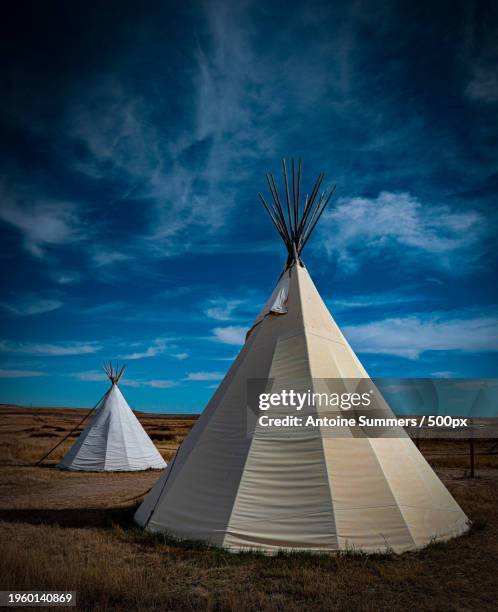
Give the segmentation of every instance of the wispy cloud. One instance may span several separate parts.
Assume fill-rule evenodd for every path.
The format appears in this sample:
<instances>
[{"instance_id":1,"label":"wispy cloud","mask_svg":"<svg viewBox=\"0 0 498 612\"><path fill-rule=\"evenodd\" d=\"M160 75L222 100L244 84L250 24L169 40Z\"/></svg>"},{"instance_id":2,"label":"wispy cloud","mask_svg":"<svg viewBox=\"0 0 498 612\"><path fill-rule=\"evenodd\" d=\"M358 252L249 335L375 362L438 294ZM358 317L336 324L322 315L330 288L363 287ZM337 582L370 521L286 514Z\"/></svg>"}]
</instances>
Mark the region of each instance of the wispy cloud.
<instances>
[{"instance_id":1,"label":"wispy cloud","mask_svg":"<svg viewBox=\"0 0 498 612\"><path fill-rule=\"evenodd\" d=\"M184 380L187 381L205 381L220 380L224 377L224 373L218 372L209 372L201 371L199 372L194 372L188 373Z\"/></svg>"},{"instance_id":2,"label":"wispy cloud","mask_svg":"<svg viewBox=\"0 0 498 612\"><path fill-rule=\"evenodd\" d=\"M96 305L81 309L80 312L84 314L91 315L103 315L110 313L114 313L126 307L126 303L121 301L111 301L113 302L100 303Z\"/></svg>"},{"instance_id":3,"label":"wispy cloud","mask_svg":"<svg viewBox=\"0 0 498 612\"><path fill-rule=\"evenodd\" d=\"M45 376L47 374L41 371L19 370L14 370L0 369L0 378L4 379L17 378L28 378Z\"/></svg>"},{"instance_id":4,"label":"wispy cloud","mask_svg":"<svg viewBox=\"0 0 498 612\"><path fill-rule=\"evenodd\" d=\"M109 380L104 372L99 370L88 370L86 371L77 372L70 374L71 377L81 381L88 382L100 382Z\"/></svg>"},{"instance_id":5,"label":"wispy cloud","mask_svg":"<svg viewBox=\"0 0 498 612\"><path fill-rule=\"evenodd\" d=\"M28 295L23 297L21 296L10 302L0 302L0 306L12 314L20 316L24 316L35 315L50 312L60 308L64 305L60 300L41 298L35 295Z\"/></svg>"},{"instance_id":6,"label":"wispy cloud","mask_svg":"<svg viewBox=\"0 0 498 612\"><path fill-rule=\"evenodd\" d=\"M245 340L245 336L247 332L247 328L239 326L229 326L225 327L218 327L213 329L213 335L214 339L225 344L234 345L240 345L244 344Z\"/></svg>"},{"instance_id":7,"label":"wispy cloud","mask_svg":"<svg viewBox=\"0 0 498 612\"><path fill-rule=\"evenodd\" d=\"M167 389L178 385L178 382L172 380L162 379L153 379L149 380L145 379L135 379L125 376L120 380L120 385L136 388L143 387L147 387L157 389ZM87 371L76 372L69 375L73 378L85 382L105 382L109 380L103 371L95 370L89 370Z\"/></svg>"},{"instance_id":8,"label":"wispy cloud","mask_svg":"<svg viewBox=\"0 0 498 612\"><path fill-rule=\"evenodd\" d=\"M481 264L495 258L496 211L492 204L497 182L495 149L496 59L494 30L483 23L484 11L435 12L430 37L409 12L391 2L375 8L360 2L302 4L284 12L275 4L202 0L196 11L180 11L173 21L166 6L152 11L144 3L122 14L123 30L137 32L123 45L121 29L106 28L106 45L98 65L85 50L108 17L105 11L81 24L75 46L79 71L66 62L56 72L37 61L36 48L42 44L48 58L58 50L49 36L12 36L19 49L7 57L6 74L17 75L2 101L3 121L10 129L4 143L4 185L0 192L0 228L3 240L4 288L13 274L12 294L1 296L6 341L0 344L5 369L44 370L47 359L27 365L27 355L84 355L71 360L72 370L88 368L88 358L108 342L60 342L60 338L111 338L113 354L148 365L143 379L128 383L146 389L170 384L163 376L174 378L197 394L202 384L181 382L187 371L225 368L224 354L238 350L255 313L257 291L269 292L270 252L283 254L255 194L264 187L264 171L280 172L280 157L294 155L303 159L303 197L317 171L338 184L337 195L304 256L311 270L322 274L359 273L353 284L338 282L330 303L332 311L349 311L346 320L364 334L363 347L416 357L426 348L416 335L450 346L450 330L463 339L455 320L488 318L480 314L423 315L430 299L416 294L428 289L424 277L472 271L461 287L434 287L438 309L493 300L491 268ZM430 369L444 371L449 367L444 355L432 355ZM20 302L21 291L31 291L41 297L37 306ZM467 355L452 356L452 367L464 372ZM48 313L29 320L11 314L35 314ZM472 41L462 35L465 29L473 28ZM188 337L159 340L179 332ZM143 65L148 78L136 78ZM417 289L399 286L421 281Z\"/></svg>"},{"instance_id":9,"label":"wispy cloud","mask_svg":"<svg viewBox=\"0 0 498 612\"><path fill-rule=\"evenodd\" d=\"M144 350L131 353L124 356L124 359L130 360L134 360L153 357L166 352L169 346L168 339L162 338L158 338L154 340L153 344Z\"/></svg>"},{"instance_id":10,"label":"wispy cloud","mask_svg":"<svg viewBox=\"0 0 498 612\"><path fill-rule=\"evenodd\" d=\"M206 308L205 313L210 318L220 321L227 321L232 319L234 311L244 302L241 300L233 300L213 299L209 301L209 306Z\"/></svg>"},{"instance_id":11,"label":"wispy cloud","mask_svg":"<svg viewBox=\"0 0 498 612\"><path fill-rule=\"evenodd\" d=\"M95 247L91 256L91 260L97 268L111 266L122 263L132 258L131 256L122 252L118 251L111 251L104 249L106 248L100 249Z\"/></svg>"},{"instance_id":12,"label":"wispy cloud","mask_svg":"<svg viewBox=\"0 0 498 612\"><path fill-rule=\"evenodd\" d=\"M468 83L465 90L467 97L474 102L486 104L493 104L498 102L498 75L497 71L498 57L498 47L495 30L491 27L479 32L473 31L474 39L467 48L466 66L470 75Z\"/></svg>"},{"instance_id":13,"label":"wispy cloud","mask_svg":"<svg viewBox=\"0 0 498 612\"><path fill-rule=\"evenodd\" d=\"M180 384L176 381L164 379L155 379L149 380L139 379L135 379L124 377L120 383L121 385L135 388L146 387L156 389L164 389L171 388L177 386Z\"/></svg>"},{"instance_id":14,"label":"wispy cloud","mask_svg":"<svg viewBox=\"0 0 498 612\"><path fill-rule=\"evenodd\" d=\"M61 270L59 271L55 271L52 275L53 280L57 283L61 285L71 285L76 283L80 281L82 276L79 272L75 271L67 271Z\"/></svg>"},{"instance_id":15,"label":"wispy cloud","mask_svg":"<svg viewBox=\"0 0 498 612\"><path fill-rule=\"evenodd\" d=\"M75 242L82 237L82 224L75 204L68 202L46 199L39 199L31 189L18 187L16 192L9 191L5 186L0 186L0 220L16 228L22 236L24 247L33 255L37 257L43 257L47 248Z\"/></svg>"},{"instance_id":16,"label":"wispy cloud","mask_svg":"<svg viewBox=\"0 0 498 612\"><path fill-rule=\"evenodd\" d=\"M275 98L272 84L269 89L261 74L262 68L251 43L248 25L249 14L244 5L208 1L205 5L205 36L198 38L195 50L195 67L191 84L191 92L194 103L193 123L185 127L168 146L170 165L155 173L150 191L161 204L156 210L152 237L157 249L157 242L162 240L165 248L171 248L171 239L181 237L181 241L175 240L176 248L184 248L197 238L192 235L184 235L183 230L190 226L201 228L202 241L225 226L230 220L229 212L237 190L249 177L243 162L266 155L273 149L278 136L274 130L265 129L265 124L274 116ZM202 153L202 165L197 162Z\"/></svg>"},{"instance_id":17,"label":"wispy cloud","mask_svg":"<svg viewBox=\"0 0 498 612\"><path fill-rule=\"evenodd\" d=\"M205 316L218 322L246 323L249 325L252 320L263 304L268 296L266 294L271 290L271 286L266 288L265 293L261 293L258 289L240 288L232 287L231 295L221 295L218 288L215 296L207 299L203 307Z\"/></svg>"},{"instance_id":18,"label":"wispy cloud","mask_svg":"<svg viewBox=\"0 0 498 612\"><path fill-rule=\"evenodd\" d=\"M163 379L152 379L154 380L143 381L143 384L152 388L164 389L173 387L178 385L179 384L175 381Z\"/></svg>"},{"instance_id":19,"label":"wispy cloud","mask_svg":"<svg viewBox=\"0 0 498 612\"><path fill-rule=\"evenodd\" d=\"M186 295L190 294L194 290L193 286L184 286L178 285L180 286L171 286L164 289L160 291L157 295L157 297L166 300L173 300Z\"/></svg>"},{"instance_id":20,"label":"wispy cloud","mask_svg":"<svg viewBox=\"0 0 498 612\"><path fill-rule=\"evenodd\" d=\"M473 76L466 89L466 93L471 100L477 101L489 104L498 102L498 76L496 68L496 65L490 65L488 66L477 66L475 67Z\"/></svg>"},{"instance_id":21,"label":"wispy cloud","mask_svg":"<svg viewBox=\"0 0 498 612\"><path fill-rule=\"evenodd\" d=\"M333 311L337 312L367 308L375 308L387 306L392 306L417 302L432 300L433 298L420 295L411 295L399 290L392 291L380 293L373 293L362 295L353 295L347 298L340 299L330 299L325 301L330 304Z\"/></svg>"},{"instance_id":22,"label":"wispy cloud","mask_svg":"<svg viewBox=\"0 0 498 612\"><path fill-rule=\"evenodd\" d=\"M65 356L91 354L98 352L102 348L101 345L95 342L70 342L53 344L43 343L37 343L27 342L29 343L18 342L0 341L0 352L12 354L21 354L45 356Z\"/></svg>"},{"instance_id":23,"label":"wispy cloud","mask_svg":"<svg viewBox=\"0 0 498 612\"><path fill-rule=\"evenodd\" d=\"M467 312L454 313L435 313L414 315L402 318L391 318L358 325L346 326L343 329L345 335L356 351L360 353L377 353L394 355L416 360L423 352L434 351L486 352L498 351L498 318L491 316L473 316Z\"/></svg>"},{"instance_id":24,"label":"wispy cloud","mask_svg":"<svg viewBox=\"0 0 498 612\"><path fill-rule=\"evenodd\" d=\"M476 211L455 212L445 205L423 205L419 200L408 193L381 192L376 198L340 198L334 209L324 215L323 225L327 231L321 233L321 244L329 255L337 259L343 271L356 271L364 258L381 253L395 253L397 258L425 258L425 263L433 267L441 267L458 272L476 262L485 247L480 245L489 230L484 218Z\"/></svg>"},{"instance_id":25,"label":"wispy cloud","mask_svg":"<svg viewBox=\"0 0 498 612\"><path fill-rule=\"evenodd\" d=\"M109 226L110 210L86 223L98 237L86 248L90 265L96 268L95 273L105 274L106 269L127 261L132 265L146 252L149 258L178 255L193 247L207 250L232 248L223 240L213 241L213 236L230 224L234 200L243 185L251 179L253 162L272 154L281 138L271 122L284 111L278 99L279 92L291 88L295 97L304 91L307 105L317 99L320 77L298 84L309 72L305 59L300 60L297 79L295 66L282 61L278 80L271 65L278 54L263 61L251 33L252 12L248 3L204 2L201 32L195 38L188 70L182 73L182 86L187 97L189 110L166 128L163 121L158 123L154 97L149 98L126 79L126 56L111 76L103 71L83 88L79 87L65 101L65 113L57 125L46 126L46 134L41 122L29 122L38 132L55 140L68 171L85 175L92 180L105 180L116 186L115 201L132 199L146 203L134 211L134 236L127 235L126 251L111 246L108 232L98 230ZM22 228L29 248L41 256L45 244L64 244L78 234L86 208L56 202L40 215L53 221L28 227L36 207L30 205L28 213L22 217L11 214L11 222ZM244 244L243 249L256 247L254 242ZM36 227L47 228L39 237Z\"/></svg>"}]
</instances>

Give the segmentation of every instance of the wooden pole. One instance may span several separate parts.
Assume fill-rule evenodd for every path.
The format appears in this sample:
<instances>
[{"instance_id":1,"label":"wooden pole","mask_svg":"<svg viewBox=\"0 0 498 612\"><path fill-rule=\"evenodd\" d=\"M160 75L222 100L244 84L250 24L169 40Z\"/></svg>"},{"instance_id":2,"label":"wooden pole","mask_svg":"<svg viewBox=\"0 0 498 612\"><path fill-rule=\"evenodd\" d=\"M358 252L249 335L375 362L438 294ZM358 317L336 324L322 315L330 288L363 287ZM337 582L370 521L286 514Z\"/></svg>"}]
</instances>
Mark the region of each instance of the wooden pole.
<instances>
[{"instance_id":1,"label":"wooden pole","mask_svg":"<svg viewBox=\"0 0 498 612\"><path fill-rule=\"evenodd\" d=\"M116 383L120 383L119 382L125 370L126 366L127 365L123 365L119 374L118 375L116 382Z\"/></svg>"},{"instance_id":2,"label":"wooden pole","mask_svg":"<svg viewBox=\"0 0 498 612\"><path fill-rule=\"evenodd\" d=\"M285 157L283 160L283 173L285 186L286 196L287 209L288 213L289 223L290 233L291 231L292 242L294 242L294 234L293 217L291 213L290 200L290 196L287 175Z\"/></svg>"},{"instance_id":3,"label":"wooden pole","mask_svg":"<svg viewBox=\"0 0 498 612\"><path fill-rule=\"evenodd\" d=\"M294 260L302 265L300 258L301 253L304 248L335 191L335 186L327 197L325 191L318 197L321 185L324 178L324 173L320 173L315 181L311 194L306 196L302 209L300 204L302 168L301 159L298 160L297 175L295 159L291 158L292 168L292 196L290 190L285 157L282 161L287 211L286 216L274 176L270 173L266 173L266 179L274 204L267 203L261 193L259 196L277 231L286 245L288 252L287 268Z\"/></svg>"},{"instance_id":4,"label":"wooden pole","mask_svg":"<svg viewBox=\"0 0 498 612\"><path fill-rule=\"evenodd\" d=\"M297 196L296 200L297 208L297 218L299 222L300 195L301 185L301 159L299 159L298 162L298 169L297 190Z\"/></svg>"},{"instance_id":5,"label":"wooden pole","mask_svg":"<svg viewBox=\"0 0 498 612\"><path fill-rule=\"evenodd\" d=\"M312 224L315 217L323 202L325 193L323 192L322 192L314 208L313 212L309 218L307 222L306 226L301 233L301 241L304 242L306 238L308 230Z\"/></svg>"},{"instance_id":6,"label":"wooden pole","mask_svg":"<svg viewBox=\"0 0 498 612\"><path fill-rule=\"evenodd\" d=\"M323 173L318 176L306 207L305 208L298 231L298 236L301 237L303 229L305 225L310 213L313 206L314 201L324 177Z\"/></svg>"},{"instance_id":7,"label":"wooden pole","mask_svg":"<svg viewBox=\"0 0 498 612\"><path fill-rule=\"evenodd\" d=\"M269 207L263 197L261 193L259 194L258 194L264 206L274 225L278 233L281 237L284 242L284 244L286 244L286 240L285 236L282 231L278 219L274 217Z\"/></svg>"},{"instance_id":8,"label":"wooden pole","mask_svg":"<svg viewBox=\"0 0 498 612\"><path fill-rule=\"evenodd\" d=\"M297 207L296 196L296 190L295 169L295 165L294 158L292 158L292 196L293 204L294 224L295 230L297 233L298 221Z\"/></svg>"},{"instance_id":9,"label":"wooden pole","mask_svg":"<svg viewBox=\"0 0 498 612\"><path fill-rule=\"evenodd\" d=\"M292 242L288 229L287 224L283 210L283 208L280 200L277 186L274 177L270 173L270 176L276 200L276 205L280 213L282 224L285 230L288 241L290 251L293 247L291 246Z\"/></svg>"},{"instance_id":10,"label":"wooden pole","mask_svg":"<svg viewBox=\"0 0 498 612\"><path fill-rule=\"evenodd\" d=\"M271 194L274 201L275 207L278 212L279 219L286 238L286 244L289 251L291 248L291 244L290 237L288 233L285 220L278 196L278 193L273 190L272 182L270 181L270 175L267 174L266 177L268 185L270 189ZM271 178L273 181L273 176Z\"/></svg>"},{"instance_id":11,"label":"wooden pole","mask_svg":"<svg viewBox=\"0 0 498 612\"><path fill-rule=\"evenodd\" d=\"M331 198L335 191L336 187L336 185L335 184L332 190L326 200L323 206L315 220L305 239L301 248L301 252L314 230L319 220L327 206Z\"/></svg>"}]
</instances>

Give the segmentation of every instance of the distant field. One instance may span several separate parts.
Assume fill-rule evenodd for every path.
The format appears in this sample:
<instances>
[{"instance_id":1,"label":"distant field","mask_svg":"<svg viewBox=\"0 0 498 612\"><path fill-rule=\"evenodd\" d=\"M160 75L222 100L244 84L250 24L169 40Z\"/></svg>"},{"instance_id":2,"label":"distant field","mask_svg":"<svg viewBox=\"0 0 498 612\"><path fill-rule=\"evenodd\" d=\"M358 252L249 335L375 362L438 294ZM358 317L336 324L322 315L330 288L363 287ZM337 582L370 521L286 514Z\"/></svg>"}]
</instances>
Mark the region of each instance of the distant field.
<instances>
[{"instance_id":1,"label":"distant field","mask_svg":"<svg viewBox=\"0 0 498 612\"><path fill-rule=\"evenodd\" d=\"M498 588L495 578L498 565L498 454L489 454L496 446L493 441L476 440L476 479L468 479L467 442L423 440L420 448L474 523L469 535L410 554L369 557L360 555L314 556L305 554L281 555L271 558L255 554L231 554L224 551L180 543L148 535L133 525L132 516L143 494L154 484L160 472L110 474L61 472L53 468L77 437L78 431L48 459L45 467L35 468L34 463L75 426L85 413L81 410L0 406L0 589L78 590L78 609L139 610L328 610L497 610ZM195 422L193 415L136 414L166 460L170 459Z\"/></svg>"},{"instance_id":2,"label":"distant field","mask_svg":"<svg viewBox=\"0 0 498 612\"><path fill-rule=\"evenodd\" d=\"M64 437L64 433L72 430L89 410L70 408L31 407L0 405L0 462L10 464L17 462L23 464L37 461ZM165 459L170 460L180 443L188 433L197 419L197 415L182 415L154 414L135 412L135 413ZM51 454L47 461L47 465L58 463L72 445L88 422L88 420Z\"/></svg>"}]
</instances>

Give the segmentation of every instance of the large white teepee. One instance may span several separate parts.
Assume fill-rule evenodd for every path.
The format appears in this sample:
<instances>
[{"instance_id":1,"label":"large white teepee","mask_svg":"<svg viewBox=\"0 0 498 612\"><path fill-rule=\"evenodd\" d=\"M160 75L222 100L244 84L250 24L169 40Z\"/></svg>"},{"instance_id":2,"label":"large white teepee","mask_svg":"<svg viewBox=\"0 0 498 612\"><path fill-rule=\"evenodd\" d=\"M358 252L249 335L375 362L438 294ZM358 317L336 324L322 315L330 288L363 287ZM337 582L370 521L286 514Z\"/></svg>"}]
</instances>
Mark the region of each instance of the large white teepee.
<instances>
[{"instance_id":1,"label":"large white teepee","mask_svg":"<svg viewBox=\"0 0 498 612\"><path fill-rule=\"evenodd\" d=\"M257 549L272 553L280 549L297 549L321 552L354 549L372 552L389 549L398 552L419 548L435 540L445 540L466 531L468 522L464 513L406 434L390 438L359 436L347 431L332 437L321 429L295 428L287 435L269 435L258 422L258 415L247 409L247 379L291 380L300 388L311 387L316 379L369 379L367 374L324 304L300 258L302 249L327 201L323 196L315 203L321 178L299 213L300 165L297 177L297 194L293 168L292 195L286 190L289 220L285 218L273 177L269 181L275 205L265 205L288 249L287 265L276 288L248 334L243 348L175 458L136 512L135 521L151 531L167 531L179 537L202 540L234 550Z\"/></svg>"},{"instance_id":2,"label":"large white teepee","mask_svg":"<svg viewBox=\"0 0 498 612\"><path fill-rule=\"evenodd\" d=\"M124 369L119 372L108 365L105 370L111 382L111 387L97 407L95 415L57 467L61 469L84 471L135 471L151 469L163 469L167 465L129 406L118 387L118 383Z\"/></svg>"}]
</instances>

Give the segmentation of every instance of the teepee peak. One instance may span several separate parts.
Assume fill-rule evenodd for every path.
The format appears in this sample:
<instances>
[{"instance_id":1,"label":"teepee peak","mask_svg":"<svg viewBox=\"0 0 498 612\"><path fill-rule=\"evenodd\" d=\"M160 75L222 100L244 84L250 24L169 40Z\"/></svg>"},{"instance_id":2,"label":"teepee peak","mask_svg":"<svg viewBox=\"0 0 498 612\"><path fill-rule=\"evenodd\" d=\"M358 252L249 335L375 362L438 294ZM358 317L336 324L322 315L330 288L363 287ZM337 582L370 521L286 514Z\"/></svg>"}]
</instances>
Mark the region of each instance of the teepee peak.
<instances>
[{"instance_id":1,"label":"teepee peak","mask_svg":"<svg viewBox=\"0 0 498 612\"><path fill-rule=\"evenodd\" d=\"M304 201L301 206L302 195L301 184L302 164L299 158L296 170L295 159L291 159L291 170L290 185L285 157L282 162L285 198L280 196L277 184L272 174L266 174L266 179L272 198L272 202L268 203L260 192L259 197L286 247L288 254L286 269L298 263L302 266L301 254L322 215L329 203L336 189L335 185L329 191L325 190L320 191L324 178L324 173L320 173L316 179L311 192L306 194Z\"/></svg>"},{"instance_id":2,"label":"teepee peak","mask_svg":"<svg viewBox=\"0 0 498 612\"><path fill-rule=\"evenodd\" d=\"M119 363L116 361L115 367L110 360L109 363L104 363L103 366L105 372L107 376L113 385L117 385L119 382L126 368L126 365L123 365L119 370Z\"/></svg>"}]
</instances>

